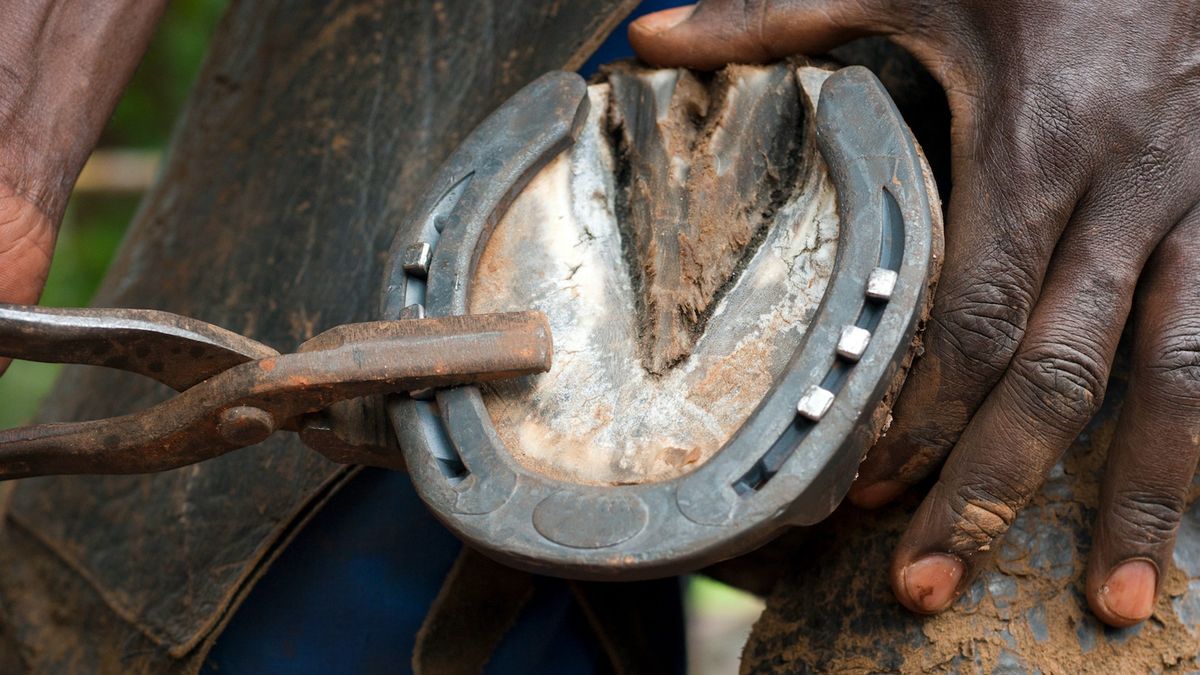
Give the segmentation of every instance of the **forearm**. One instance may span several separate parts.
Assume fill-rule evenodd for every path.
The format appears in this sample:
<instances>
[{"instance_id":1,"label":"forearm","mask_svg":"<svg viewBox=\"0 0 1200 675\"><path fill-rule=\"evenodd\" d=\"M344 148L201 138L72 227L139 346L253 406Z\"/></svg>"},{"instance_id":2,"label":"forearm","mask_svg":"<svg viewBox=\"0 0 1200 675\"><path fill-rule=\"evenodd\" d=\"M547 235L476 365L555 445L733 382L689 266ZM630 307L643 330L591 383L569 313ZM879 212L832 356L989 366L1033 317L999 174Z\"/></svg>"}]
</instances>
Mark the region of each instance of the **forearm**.
<instances>
[{"instance_id":1,"label":"forearm","mask_svg":"<svg viewBox=\"0 0 1200 675\"><path fill-rule=\"evenodd\" d=\"M0 0L0 153L0 186L7 194L0 197L25 200L55 224L60 217L73 184L145 50L167 0Z\"/></svg>"}]
</instances>

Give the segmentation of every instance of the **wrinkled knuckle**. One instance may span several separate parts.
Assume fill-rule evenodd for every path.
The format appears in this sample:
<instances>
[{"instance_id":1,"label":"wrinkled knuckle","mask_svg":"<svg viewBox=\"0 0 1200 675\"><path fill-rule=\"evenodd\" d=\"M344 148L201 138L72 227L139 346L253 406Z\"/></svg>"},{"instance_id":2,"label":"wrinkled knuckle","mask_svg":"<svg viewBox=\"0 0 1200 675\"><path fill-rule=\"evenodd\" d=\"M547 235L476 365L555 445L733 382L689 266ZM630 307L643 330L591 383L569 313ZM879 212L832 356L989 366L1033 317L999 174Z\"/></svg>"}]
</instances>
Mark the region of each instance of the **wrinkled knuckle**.
<instances>
[{"instance_id":1,"label":"wrinkled knuckle","mask_svg":"<svg viewBox=\"0 0 1200 675\"><path fill-rule=\"evenodd\" d=\"M1127 537L1136 537L1136 541L1125 542L1152 547L1170 542L1173 538L1180 524L1185 506L1184 500L1180 497L1153 490L1137 489L1116 490L1110 505L1111 516L1118 524Z\"/></svg>"},{"instance_id":2,"label":"wrinkled knuckle","mask_svg":"<svg viewBox=\"0 0 1200 675\"><path fill-rule=\"evenodd\" d=\"M772 7L772 0L732 0L724 5L726 19L736 21L742 29L750 32L752 37L759 39L763 37L762 26L762 21L766 14Z\"/></svg>"},{"instance_id":3,"label":"wrinkled knuckle","mask_svg":"<svg viewBox=\"0 0 1200 675\"><path fill-rule=\"evenodd\" d=\"M1107 377L1107 369L1097 351L1092 348L1061 343L1038 343L1025 349L1013 361L1012 368L1019 400L1024 404L1026 413L1043 422L1059 428L1074 429L1086 423L1102 403Z\"/></svg>"},{"instance_id":4,"label":"wrinkled knuckle","mask_svg":"<svg viewBox=\"0 0 1200 675\"><path fill-rule=\"evenodd\" d=\"M1009 530L1023 501L1019 488L1004 481L966 483L951 498L949 506L953 514L953 529L950 539L950 544L955 553L966 553L988 550L992 542Z\"/></svg>"},{"instance_id":5,"label":"wrinkled knuckle","mask_svg":"<svg viewBox=\"0 0 1200 675\"><path fill-rule=\"evenodd\" d=\"M768 15L772 10L772 0L735 0L738 7L736 15L744 35L748 37L754 49L765 59L778 58L785 55L780 53L769 31Z\"/></svg>"},{"instance_id":6,"label":"wrinkled knuckle","mask_svg":"<svg viewBox=\"0 0 1200 675\"><path fill-rule=\"evenodd\" d=\"M1158 337L1150 347L1146 356L1146 367L1151 376L1150 386L1155 386L1159 394L1195 407L1200 405L1200 320L1191 318L1181 318L1166 322Z\"/></svg>"},{"instance_id":7,"label":"wrinkled knuckle","mask_svg":"<svg viewBox=\"0 0 1200 675\"><path fill-rule=\"evenodd\" d=\"M932 320L939 330L937 338L950 351L965 372L974 375L998 376L1004 370L1020 342L1025 330L1032 302L1028 293L1014 285L999 283L978 283L952 295L941 312L934 315Z\"/></svg>"}]
</instances>

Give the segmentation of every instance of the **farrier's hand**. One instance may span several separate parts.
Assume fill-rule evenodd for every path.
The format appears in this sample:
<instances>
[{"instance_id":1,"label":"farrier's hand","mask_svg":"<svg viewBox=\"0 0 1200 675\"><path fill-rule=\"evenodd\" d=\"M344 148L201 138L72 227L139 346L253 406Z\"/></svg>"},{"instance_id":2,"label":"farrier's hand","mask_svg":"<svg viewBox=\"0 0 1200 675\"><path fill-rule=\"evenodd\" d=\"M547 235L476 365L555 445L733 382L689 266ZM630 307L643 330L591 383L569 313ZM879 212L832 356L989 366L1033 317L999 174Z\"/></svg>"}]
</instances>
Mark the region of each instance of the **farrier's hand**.
<instances>
[{"instance_id":1,"label":"farrier's hand","mask_svg":"<svg viewBox=\"0 0 1200 675\"><path fill-rule=\"evenodd\" d=\"M971 580L985 556L1100 404L1119 337L1132 308L1136 351L1132 379L1111 451L1088 573L1088 601L1102 621L1125 626L1149 617L1200 452L1200 96L1200 2L1009 0L712 0L649 16L634 24L629 34L641 57L655 64L712 68L731 61L763 61L794 53L818 53L856 36L883 33L915 54L944 86L951 106L954 190L949 204L945 265L920 358L895 408L895 423L863 465L850 499L863 506L881 505L946 463L898 548L892 570L892 584L901 603L919 612L943 611Z\"/></svg>"},{"instance_id":2,"label":"farrier's hand","mask_svg":"<svg viewBox=\"0 0 1200 675\"><path fill-rule=\"evenodd\" d=\"M37 204L19 193L12 183L0 180L0 302L18 304L32 304L37 302L49 268L55 235L54 221L42 211ZM1 373L8 363L2 363L0 367Z\"/></svg>"},{"instance_id":3,"label":"farrier's hand","mask_svg":"<svg viewBox=\"0 0 1200 675\"><path fill-rule=\"evenodd\" d=\"M48 271L57 228L75 180L146 47L166 0L0 0L0 129L0 303L32 304L38 300ZM0 374L8 367L8 361L0 358Z\"/></svg>"}]
</instances>

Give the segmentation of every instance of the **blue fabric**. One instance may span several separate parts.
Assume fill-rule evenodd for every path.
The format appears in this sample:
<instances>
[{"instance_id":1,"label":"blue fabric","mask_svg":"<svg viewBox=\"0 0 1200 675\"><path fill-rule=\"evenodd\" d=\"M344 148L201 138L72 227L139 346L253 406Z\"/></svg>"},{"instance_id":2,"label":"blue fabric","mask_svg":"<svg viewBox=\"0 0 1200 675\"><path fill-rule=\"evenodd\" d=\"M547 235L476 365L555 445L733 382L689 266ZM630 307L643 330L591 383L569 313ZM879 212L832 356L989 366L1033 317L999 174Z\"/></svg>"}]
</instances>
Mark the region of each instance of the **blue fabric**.
<instances>
[{"instance_id":1,"label":"blue fabric","mask_svg":"<svg viewBox=\"0 0 1200 675\"><path fill-rule=\"evenodd\" d=\"M415 635L462 545L431 516L416 495L406 474L369 470L359 475L329 502L297 536L252 591L217 641L202 671L211 675L410 673ZM609 668L593 633L564 581L539 577L532 599L491 660L486 672L494 674L565 673L584 675ZM684 672L683 624L678 581L667 579L647 590L647 606L658 615L652 624L661 629L655 641L674 651L679 673ZM633 55L626 36L627 19L579 72L589 77L600 64ZM631 17L680 4L666 0L646 0Z\"/></svg>"},{"instance_id":2,"label":"blue fabric","mask_svg":"<svg viewBox=\"0 0 1200 675\"><path fill-rule=\"evenodd\" d=\"M276 673L304 674L409 672L415 635L462 545L430 516L413 491L406 474L369 469L353 480L305 527L251 593L218 640L203 672L224 675ZM533 599L492 659L488 673L592 673L603 660L599 648L564 582L539 578Z\"/></svg>"}]
</instances>

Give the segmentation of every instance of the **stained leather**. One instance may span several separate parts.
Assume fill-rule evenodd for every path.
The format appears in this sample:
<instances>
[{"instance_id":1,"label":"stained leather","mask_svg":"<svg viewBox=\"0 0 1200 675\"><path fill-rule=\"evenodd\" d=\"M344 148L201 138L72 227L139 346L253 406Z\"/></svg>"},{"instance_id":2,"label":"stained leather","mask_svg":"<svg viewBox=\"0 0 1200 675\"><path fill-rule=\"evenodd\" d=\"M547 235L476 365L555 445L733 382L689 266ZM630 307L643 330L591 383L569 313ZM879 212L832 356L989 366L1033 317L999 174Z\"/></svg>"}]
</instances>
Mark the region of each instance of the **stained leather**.
<instances>
[{"instance_id":1,"label":"stained leather","mask_svg":"<svg viewBox=\"0 0 1200 675\"><path fill-rule=\"evenodd\" d=\"M216 323L285 350L338 323L373 319L383 260L395 227L437 165L469 130L506 97L547 69L577 67L634 1L481 0L477 2L262 0L231 5L180 124L161 181L148 196L94 303L169 310ZM332 492L347 485L352 470L329 462L284 435L257 446L193 467L151 476L46 478L23 481L12 488L0 532L0 671L15 665L44 672L194 672L223 623L282 546ZM72 368L59 380L41 417L51 420L95 419L146 407L170 394L155 384L123 374Z\"/></svg>"},{"instance_id":2,"label":"stained leather","mask_svg":"<svg viewBox=\"0 0 1200 675\"><path fill-rule=\"evenodd\" d=\"M528 573L502 565L469 548L464 547L433 603L418 634L412 660L413 672L417 675L470 675L483 672L492 655L534 594L534 577Z\"/></svg>"}]
</instances>

